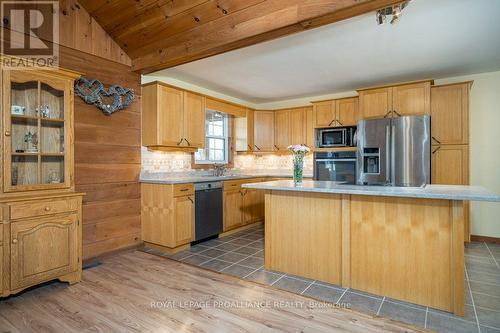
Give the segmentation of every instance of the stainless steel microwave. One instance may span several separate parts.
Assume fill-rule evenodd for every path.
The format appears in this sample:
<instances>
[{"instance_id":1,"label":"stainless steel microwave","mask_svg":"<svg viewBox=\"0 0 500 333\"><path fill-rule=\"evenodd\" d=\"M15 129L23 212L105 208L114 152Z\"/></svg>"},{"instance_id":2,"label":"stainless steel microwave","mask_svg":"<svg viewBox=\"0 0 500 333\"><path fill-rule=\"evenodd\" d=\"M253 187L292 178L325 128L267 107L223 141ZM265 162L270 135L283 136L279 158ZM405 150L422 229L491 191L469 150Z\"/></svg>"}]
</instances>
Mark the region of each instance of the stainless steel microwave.
<instances>
[{"instance_id":1,"label":"stainless steel microwave","mask_svg":"<svg viewBox=\"0 0 500 333\"><path fill-rule=\"evenodd\" d=\"M317 148L342 147L351 147L356 146L355 137L356 127L340 127L336 128L325 128L317 130Z\"/></svg>"}]
</instances>

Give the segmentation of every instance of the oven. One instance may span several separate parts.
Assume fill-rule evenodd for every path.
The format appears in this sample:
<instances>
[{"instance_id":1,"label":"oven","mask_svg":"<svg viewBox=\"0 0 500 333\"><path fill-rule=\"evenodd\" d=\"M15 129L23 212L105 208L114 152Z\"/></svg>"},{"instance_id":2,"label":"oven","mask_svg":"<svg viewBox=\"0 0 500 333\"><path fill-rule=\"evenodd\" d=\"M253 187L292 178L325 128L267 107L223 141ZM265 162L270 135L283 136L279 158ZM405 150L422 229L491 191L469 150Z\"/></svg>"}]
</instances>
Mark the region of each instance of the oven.
<instances>
[{"instance_id":1,"label":"oven","mask_svg":"<svg viewBox=\"0 0 500 333\"><path fill-rule=\"evenodd\" d=\"M355 135L356 127L341 127L339 128L325 128L317 130L317 147L322 148L341 147L345 147L356 146L355 139Z\"/></svg>"},{"instance_id":2,"label":"oven","mask_svg":"<svg viewBox=\"0 0 500 333\"><path fill-rule=\"evenodd\" d=\"M344 152L319 152L314 154L314 169L313 173L314 180L334 181L341 182L348 184L356 184L356 166L357 160L355 151L346 151Z\"/></svg>"}]
</instances>

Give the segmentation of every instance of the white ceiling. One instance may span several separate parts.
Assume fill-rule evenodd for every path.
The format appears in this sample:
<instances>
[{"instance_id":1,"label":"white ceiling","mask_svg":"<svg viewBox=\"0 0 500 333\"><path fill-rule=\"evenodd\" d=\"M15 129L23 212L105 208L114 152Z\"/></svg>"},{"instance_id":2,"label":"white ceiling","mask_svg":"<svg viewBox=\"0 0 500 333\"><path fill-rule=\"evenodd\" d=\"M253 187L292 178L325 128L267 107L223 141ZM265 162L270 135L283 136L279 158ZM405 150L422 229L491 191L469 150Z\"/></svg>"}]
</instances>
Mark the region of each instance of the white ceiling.
<instances>
[{"instance_id":1,"label":"white ceiling","mask_svg":"<svg viewBox=\"0 0 500 333\"><path fill-rule=\"evenodd\" d=\"M392 27L389 23L379 27L375 21L375 12L330 25L230 52L158 72L152 75L169 77L180 80L254 103L262 103L295 98L348 91L367 86L430 78L439 78L500 70L500 0L413 0L403 12L400 22Z\"/></svg>"}]
</instances>

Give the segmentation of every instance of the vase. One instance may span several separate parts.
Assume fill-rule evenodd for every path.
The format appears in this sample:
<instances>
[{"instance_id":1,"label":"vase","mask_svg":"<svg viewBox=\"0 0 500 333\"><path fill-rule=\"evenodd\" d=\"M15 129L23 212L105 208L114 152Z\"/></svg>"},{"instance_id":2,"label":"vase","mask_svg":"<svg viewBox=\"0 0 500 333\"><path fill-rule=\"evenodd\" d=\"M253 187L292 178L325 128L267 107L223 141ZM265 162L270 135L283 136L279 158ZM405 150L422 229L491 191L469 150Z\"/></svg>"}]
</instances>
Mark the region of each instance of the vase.
<instances>
[{"instance_id":1,"label":"vase","mask_svg":"<svg viewBox=\"0 0 500 333\"><path fill-rule=\"evenodd\" d=\"M301 186L303 181L303 161L304 155L302 154L295 154L293 161L293 176L294 186Z\"/></svg>"}]
</instances>

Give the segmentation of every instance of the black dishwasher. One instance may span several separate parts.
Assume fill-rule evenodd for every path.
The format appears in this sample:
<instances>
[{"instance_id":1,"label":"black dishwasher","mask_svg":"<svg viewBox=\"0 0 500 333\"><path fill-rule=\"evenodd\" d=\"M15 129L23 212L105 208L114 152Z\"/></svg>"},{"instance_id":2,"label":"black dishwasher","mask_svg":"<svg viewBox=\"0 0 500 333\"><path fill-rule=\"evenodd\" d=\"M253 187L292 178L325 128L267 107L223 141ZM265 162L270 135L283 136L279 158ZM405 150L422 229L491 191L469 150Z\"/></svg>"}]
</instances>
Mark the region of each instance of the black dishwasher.
<instances>
[{"instance_id":1,"label":"black dishwasher","mask_svg":"<svg viewBox=\"0 0 500 333\"><path fill-rule=\"evenodd\" d=\"M205 182L203 183L195 183L195 242L218 235L223 232L223 201L222 182Z\"/></svg>"}]
</instances>

